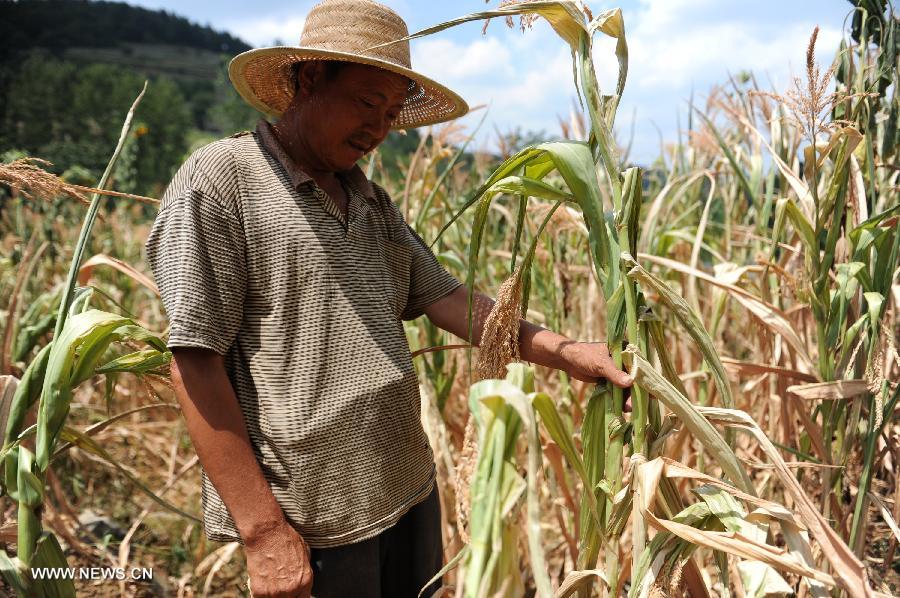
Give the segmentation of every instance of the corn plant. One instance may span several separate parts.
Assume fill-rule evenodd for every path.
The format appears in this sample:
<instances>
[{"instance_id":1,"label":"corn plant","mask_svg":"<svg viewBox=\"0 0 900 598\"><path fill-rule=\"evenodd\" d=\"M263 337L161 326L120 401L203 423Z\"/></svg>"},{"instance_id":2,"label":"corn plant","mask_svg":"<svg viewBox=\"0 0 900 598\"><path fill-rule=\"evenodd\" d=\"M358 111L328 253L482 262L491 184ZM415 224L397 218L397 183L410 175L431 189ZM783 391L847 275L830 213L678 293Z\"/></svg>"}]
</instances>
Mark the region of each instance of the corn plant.
<instances>
[{"instance_id":1,"label":"corn plant","mask_svg":"<svg viewBox=\"0 0 900 598\"><path fill-rule=\"evenodd\" d=\"M541 421L582 482L584 496L577 568L567 587L583 586L593 578L604 579L609 593L618 594L630 575L632 592L647 595L665 569L698 580L697 568L684 544L674 544L658 533L648 546L648 527L681 531L682 541L715 549L724 583L741 584L746 588L785 587L776 569L802 575L813 595L824 595L825 587L839 585L853 595L866 595L869 591L865 568L800 491L793 499L803 504L801 520L822 548L831 567L843 574L832 577L814 567L808 538L786 525L782 531L797 554L787 561L768 557L768 523L743 515L732 521L724 517L725 506L743 512L727 494L717 491L714 499L701 493L705 506L691 506L685 511L674 485L662 477L637 501L640 465L626 478L623 458L630 451L632 464L659 458L672 428L662 420L659 403L687 430L730 483L729 491L754 505L758 494L734 450L733 428L759 430L748 416L734 409L735 401L725 367L714 342L698 314L699 301L694 293L688 302L638 263L643 182L640 168L623 169L612 134L617 104L627 75L627 48L621 11L610 10L589 21L573 2L537 2L513 5L470 15L412 34L413 39L468 21L528 13L544 17L572 50L577 86L590 118L589 142L552 142L531 146L503 162L445 227L445 231L468 207L475 207L468 257L467 287L474 289L476 267L492 200L504 194L518 198L519 211L513 256L517 256L526 201L540 200L578 205L588 232L590 261L605 299L608 347L617 365L630 367L637 381L632 394L633 414L625 418L622 389L599 385L587 403L581 430L581 455L571 440L573 433L551 404L540 403ZM668 356L659 320L646 306L645 292L653 291L694 343L725 413L717 420L689 399ZM615 38L619 72L615 94L601 95L591 59L591 39L596 30ZM737 174L744 201L752 205L762 185L761 170L748 178L719 135L720 143ZM633 558L630 573L620 564L620 536L630 515ZM779 322L766 303L744 293L739 300L756 317ZM730 531L753 530L746 542L720 542L710 535L723 527ZM843 188L839 182L827 187L831 197L821 214L840 219L841 211L834 212ZM725 553L744 558L741 579L729 579ZM470 534L481 539L497 531L482 520L472 520ZM791 201L784 200L776 208L776 233L781 232ZM832 249L838 234L822 220L820 235ZM529 278L531 263L527 256L512 275L522 281ZM791 189L800 188L795 177L774 158ZM602 549L605 575L589 575ZM657 502L673 523L669 526L651 512ZM538 592L545 595L542 571L533 571ZM827 149L840 153L851 151L838 140ZM788 326L777 323L789 343L795 338ZM655 353L660 363L661 373L645 358ZM479 578L468 573L465 577L466 592ZM767 451L770 460L783 464L777 452ZM703 246L703 227L697 230L697 247ZM771 213L771 201L754 215ZM694 252L692 274L694 280L699 253ZM821 343L818 355L821 366L826 345ZM708 403L709 390L704 390L699 403ZM781 480L792 490L799 488L786 478ZM723 435L714 422L729 430ZM492 478L496 489L503 478ZM809 351L801 351L810 366ZM542 559L531 554L532 565ZM630 349L621 352L626 338ZM474 561L480 573L482 560Z\"/></svg>"},{"instance_id":2,"label":"corn plant","mask_svg":"<svg viewBox=\"0 0 900 598\"><path fill-rule=\"evenodd\" d=\"M55 319L53 339L36 354L17 386L4 427L2 457L4 472L2 492L18 503L17 550L14 558L0 551L0 570L8 583L22 596L75 596L72 579L34 579L30 570L36 567L67 568L64 554L54 534L42 529L41 516L46 474L53 460L72 446L77 446L112 463L164 506L178 510L153 494L114 460L88 435L65 425L74 389L97 374L113 375L121 372L140 373L156 370L167 364L171 357L163 340L125 317L89 308L93 289L75 286L86 246L100 206L100 195L95 193L84 221ZM102 190L113 170L142 92L126 117L119 143L98 186ZM110 354L110 344L119 341L145 344L148 348L121 355ZM26 413L37 402L37 423L23 430ZM33 435L34 453L28 446Z\"/></svg>"}]
</instances>

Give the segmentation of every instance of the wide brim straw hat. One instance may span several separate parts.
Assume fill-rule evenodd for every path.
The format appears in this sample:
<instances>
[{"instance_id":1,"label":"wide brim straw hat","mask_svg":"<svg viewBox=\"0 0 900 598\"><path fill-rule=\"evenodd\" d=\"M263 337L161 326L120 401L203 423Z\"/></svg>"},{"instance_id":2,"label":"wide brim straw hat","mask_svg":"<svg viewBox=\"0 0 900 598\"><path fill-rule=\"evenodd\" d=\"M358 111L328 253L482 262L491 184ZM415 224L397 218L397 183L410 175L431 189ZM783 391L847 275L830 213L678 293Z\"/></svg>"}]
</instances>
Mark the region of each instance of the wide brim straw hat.
<instances>
[{"instance_id":1,"label":"wide brim straw hat","mask_svg":"<svg viewBox=\"0 0 900 598\"><path fill-rule=\"evenodd\" d=\"M311 9L306 19L298 46L280 46L255 49L236 56L229 65L229 77L239 93L250 105L266 114L278 117L288 108L294 95L292 66L300 61L321 60L346 61L378 67L407 77L415 83L393 125L394 129L412 128L459 118L469 110L466 102L458 95L442 85L412 70L407 27L402 18L391 9L371 0L325 0Z\"/></svg>"}]
</instances>

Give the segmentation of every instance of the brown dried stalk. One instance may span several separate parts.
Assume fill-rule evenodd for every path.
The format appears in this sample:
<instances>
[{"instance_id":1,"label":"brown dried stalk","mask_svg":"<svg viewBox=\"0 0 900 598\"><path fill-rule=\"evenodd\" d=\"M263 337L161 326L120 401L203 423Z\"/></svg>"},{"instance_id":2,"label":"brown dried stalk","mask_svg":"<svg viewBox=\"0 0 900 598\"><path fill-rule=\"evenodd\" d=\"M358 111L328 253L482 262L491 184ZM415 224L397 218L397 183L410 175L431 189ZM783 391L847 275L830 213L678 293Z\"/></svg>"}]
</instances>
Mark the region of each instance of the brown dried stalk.
<instances>
[{"instance_id":1,"label":"brown dried stalk","mask_svg":"<svg viewBox=\"0 0 900 598\"><path fill-rule=\"evenodd\" d=\"M767 97L783 104L788 108L787 119L799 128L804 138L814 145L818 136L851 123L844 120L830 120L830 113L836 105L849 99L873 95L878 95L864 92L850 94L844 91L827 92L836 71L837 63L833 63L823 74L815 59L815 46L820 28L816 25L810 38L806 54L806 82L799 77L794 78L793 87L783 95L775 93L757 91L753 90L749 94Z\"/></svg>"},{"instance_id":2,"label":"brown dried stalk","mask_svg":"<svg viewBox=\"0 0 900 598\"><path fill-rule=\"evenodd\" d=\"M60 197L69 197L85 204L89 203L87 194L97 194L108 196L127 198L151 204L158 204L159 200L143 196L71 184L42 168L52 166L51 162L42 159L31 157L25 157L9 163L0 164L0 182L9 185L13 192L30 199L43 199L48 200Z\"/></svg>"},{"instance_id":3,"label":"brown dried stalk","mask_svg":"<svg viewBox=\"0 0 900 598\"><path fill-rule=\"evenodd\" d=\"M51 162L33 157L26 157L7 164L0 164L0 180L10 186L13 192L30 199L40 198L49 199L65 196L87 203L87 196L73 185L67 183L55 175L44 170L41 166L52 166Z\"/></svg>"},{"instance_id":4,"label":"brown dried stalk","mask_svg":"<svg viewBox=\"0 0 900 598\"><path fill-rule=\"evenodd\" d=\"M484 323L479 352L479 357L475 370L476 379L504 378L506 374L506 364L520 360L519 345L519 321L521 310L522 281L518 269L499 287L497 298ZM456 472L457 524L460 535L464 542L468 542L467 526L470 510L470 500L469 489L477 461L477 440L474 419L470 416L466 425L465 436ZM473 312L473 317L477 318L478 314Z\"/></svg>"}]
</instances>

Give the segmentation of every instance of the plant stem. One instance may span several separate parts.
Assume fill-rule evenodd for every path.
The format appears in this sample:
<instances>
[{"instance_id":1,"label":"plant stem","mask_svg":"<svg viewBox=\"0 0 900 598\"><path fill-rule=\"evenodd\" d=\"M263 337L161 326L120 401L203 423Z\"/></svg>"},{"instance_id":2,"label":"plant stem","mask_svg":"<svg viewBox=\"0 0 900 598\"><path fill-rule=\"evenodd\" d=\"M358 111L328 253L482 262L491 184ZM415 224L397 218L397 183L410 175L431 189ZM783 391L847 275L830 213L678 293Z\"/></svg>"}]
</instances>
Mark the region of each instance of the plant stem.
<instances>
[{"instance_id":1,"label":"plant stem","mask_svg":"<svg viewBox=\"0 0 900 598\"><path fill-rule=\"evenodd\" d=\"M94 193L86 216L83 222L78 241L75 248L59 308L53 338L58 338L65 324L79 270L100 205L102 196L98 193ZM127 138L135 111L147 88L147 81L134 101L125 118L117 145L96 187L99 190L103 190L106 186Z\"/></svg>"}]
</instances>

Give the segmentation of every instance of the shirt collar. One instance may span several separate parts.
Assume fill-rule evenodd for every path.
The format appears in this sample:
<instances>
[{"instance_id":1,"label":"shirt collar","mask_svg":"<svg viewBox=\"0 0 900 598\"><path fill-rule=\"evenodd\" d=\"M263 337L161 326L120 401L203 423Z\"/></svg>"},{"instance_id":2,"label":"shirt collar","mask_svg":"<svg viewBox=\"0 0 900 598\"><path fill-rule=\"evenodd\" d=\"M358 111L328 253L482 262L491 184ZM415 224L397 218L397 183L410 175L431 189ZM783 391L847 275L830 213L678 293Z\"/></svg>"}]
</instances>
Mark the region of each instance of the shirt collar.
<instances>
[{"instance_id":1,"label":"shirt collar","mask_svg":"<svg viewBox=\"0 0 900 598\"><path fill-rule=\"evenodd\" d=\"M260 119L256 128L256 134L264 149L281 164L287 173L295 189L305 183L314 182L312 178L295 163L286 153L275 135L271 124L264 119ZM357 164L347 170L338 173L364 197L370 201L376 201L374 189L371 181L367 178L362 170Z\"/></svg>"}]
</instances>

